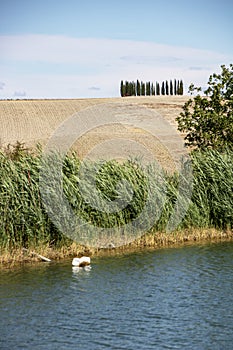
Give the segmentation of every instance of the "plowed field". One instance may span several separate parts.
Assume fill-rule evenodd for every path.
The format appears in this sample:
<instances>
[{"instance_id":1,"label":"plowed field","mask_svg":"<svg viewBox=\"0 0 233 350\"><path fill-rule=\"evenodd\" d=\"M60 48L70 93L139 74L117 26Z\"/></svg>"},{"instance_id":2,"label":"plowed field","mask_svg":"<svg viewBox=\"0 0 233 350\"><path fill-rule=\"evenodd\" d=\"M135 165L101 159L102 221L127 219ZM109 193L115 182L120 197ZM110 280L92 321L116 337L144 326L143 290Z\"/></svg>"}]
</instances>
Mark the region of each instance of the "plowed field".
<instances>
[{"instance_id":1,"label":"plowed field","mask_svg":"<svg viewBox=\"0 0 233 350\"><path fill-rule=\"evenodd\" d=\"M28 147L33 147L39 143L44 147L55 131L60 125L75 113L93 105L108 103L120 103L125 110L126 115L128 106L144 106L149 109L154 110L176 128L176 124L175 119L182 110L182 106L188 98L187 96L156 96L152 97L135 97L117 98L95 99L57 100L0 100L0 123L1 127L0 136L0 141L1 147L5 147L9 144L14 144L18 141L22 142ZM141 128L134 127L134 124L128 127L118 124L109 126L107 125L97 129L93 129L76 141L74 147L80 157L85 156L93 148L100 143L113 138L126 139L134 140L141 143L144 147L157 155L165 167L169 157L167 152L161 144L143 130L143 126L148 126L152 121L138 115L140 122Z\"/></svg>"}]
</instances>

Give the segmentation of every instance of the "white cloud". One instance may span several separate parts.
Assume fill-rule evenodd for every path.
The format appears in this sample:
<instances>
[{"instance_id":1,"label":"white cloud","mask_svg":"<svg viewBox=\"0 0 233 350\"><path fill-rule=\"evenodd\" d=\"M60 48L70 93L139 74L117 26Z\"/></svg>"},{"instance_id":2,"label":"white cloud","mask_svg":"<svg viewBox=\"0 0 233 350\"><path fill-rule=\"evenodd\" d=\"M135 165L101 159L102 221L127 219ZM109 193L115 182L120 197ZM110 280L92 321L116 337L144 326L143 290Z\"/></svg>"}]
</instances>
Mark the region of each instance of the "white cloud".
<instances>
[{"instance_id":1,"label":"white cloud","mask_svg":"<svg viewBox=\"0 0 233 350\"><path fill-rule=\"evenodd\" d=\"M188 59L197 60L202 62L206 62L216 60L222 60L224 55L214 52L195 49L191 48L163 45L150 42L123 40L100 39L90 38L74 38L63 36L31 35L24 35L20 36L0 36L1 57L4 59L13 60L49 62L58 63L71 63L110 62L120 62L123 60L138 64L137 63L138 58L141 63L152 63L156 62L163 63L169 63L175 61L184 61Z\"/></svg>"},{"instance_id":2,"label":"white cloud","mask_svg":"<svg viewBox=\"0 0 233 350\"><path fill-rule=\"evenodd\" d=\"M175 78L182 79L188 86L192 81L197 85L204 86L210 74L216 71L220 65L232 61L229 57L220 53L185 47L163 45L151 42L87 38L74 38L62 36L32 35L24 35L20 36L0 36L0 71L5 73L2 78L7 82L8 90L4 89L5 97L11 97L15 91L27 91L27 97L98 97L119 96L119 80L136 80L134 79L157 81ZM57 72L49 73L49 68L58 64ZM45 70L36 70L39 63ZM0 96L3 96L3 90Z\"/></svg>"}]
</instances>

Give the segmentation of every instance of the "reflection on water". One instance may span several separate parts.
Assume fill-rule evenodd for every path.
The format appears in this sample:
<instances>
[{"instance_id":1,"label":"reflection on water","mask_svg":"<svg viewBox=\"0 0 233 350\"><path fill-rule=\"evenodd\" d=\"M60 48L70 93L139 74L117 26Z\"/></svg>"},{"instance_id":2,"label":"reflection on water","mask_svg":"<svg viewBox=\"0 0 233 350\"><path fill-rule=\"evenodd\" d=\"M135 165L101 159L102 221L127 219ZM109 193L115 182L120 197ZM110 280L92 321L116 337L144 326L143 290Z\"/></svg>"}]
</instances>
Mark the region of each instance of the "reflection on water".
<instances>
[{"instance_id":1,"label":"reflection on water","mask_svg":"<svg viewBox=\"0 0 233 350\"><path fill-rule=\"evenodd\" d=\"M116 257L109 257L92 259L92 267L86 270L72 268L71 262L62 263L42 264L1 271L1 295L0 348L5 349L118 349L146 349L232 349L233 335L233 295L232 291L233 281L233 243L223 243L175 249L166 249L150 252L135 253Z\"/></svg>"}]
</instances>

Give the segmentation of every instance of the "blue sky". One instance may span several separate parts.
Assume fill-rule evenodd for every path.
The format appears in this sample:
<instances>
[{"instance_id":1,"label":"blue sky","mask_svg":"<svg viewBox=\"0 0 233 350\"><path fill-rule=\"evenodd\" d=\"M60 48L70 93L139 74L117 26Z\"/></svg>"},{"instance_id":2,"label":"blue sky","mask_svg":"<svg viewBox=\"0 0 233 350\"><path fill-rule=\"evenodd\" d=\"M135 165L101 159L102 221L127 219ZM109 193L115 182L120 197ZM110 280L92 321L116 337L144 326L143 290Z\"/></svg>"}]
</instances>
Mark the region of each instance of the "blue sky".
<instances>
[{"instance_id":1,"label":"blue sky","mask_svg":"<svg viewBox=\"0 0 233 350\"><path fill-rule=\"evenodd\" d=\"M232 40L233 26L232 22L233 4L229 0L217 1L185 1L181 0L173 1L136 1L128 0L108 1L102 0L76 1L42 0L38 1L28 0L15 1L9 0L0 3L0 98L61 98L106 97L119 96L119 80L140 80L160 81L174 78L183 79L186 87L192 82L196 85L204 86L210 74L218 71L221 64L233 63L233 49Z\"/></svg>"}]
</instances>

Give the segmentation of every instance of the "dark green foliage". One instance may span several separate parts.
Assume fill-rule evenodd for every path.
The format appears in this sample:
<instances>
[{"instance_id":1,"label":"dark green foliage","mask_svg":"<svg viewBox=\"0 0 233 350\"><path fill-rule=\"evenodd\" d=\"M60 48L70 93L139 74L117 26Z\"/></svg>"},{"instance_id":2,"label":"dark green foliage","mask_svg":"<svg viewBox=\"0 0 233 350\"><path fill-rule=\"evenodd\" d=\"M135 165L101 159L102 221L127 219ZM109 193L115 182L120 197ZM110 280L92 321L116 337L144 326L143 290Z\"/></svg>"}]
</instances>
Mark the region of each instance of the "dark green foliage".
<instances>
[{"instance_id":1,"label":"dark green foliage","mask_svg":"<svg viewBox=\"0 0 233 350\"><path fill-rule=\"evenodd\" d=\"M145 96L145 83L141 82L141 95L144 96Z\"/></svg>"},{"instance_id":2,"label":"dark green foliage","mask_svg":"<svg viewBox=\"0 0 233 350\"><path fill-rule=\"evenodd\" d=\"M129 96L129 91L130 93L129 88L129 83L127 80L125 83L125 96Z\"/></svg>"},{"instance_id":3,"label":"dark green foliage","mask_svg":"<svg viewBox=\"0 0 233 350\"><path fill-rule=\"evenodd\" d=\"M139 80L137 80L136 87L137 92L137 96L140 96L141 94L141 86Z\"/></svg>"},{"instance_id":4,"label":"dark green foliage","mask_svg":"<svg viewBox=\"0 0 233 350\"><path fill-rule=\"evenodd\" d=\"M155 96L155 87L153 83L151 85L151 95L154 96Z\"/></svg>"},{"instance_id":5,"label":"dark green foliage","mask_svg":"<svg viewBox=\"0 0 233 350\"><path fill-rule=\"evenodd\" d=\"M132 86L131 82L128 82L127 85L127 91L126 96L132 96Z\"/></svg>"},{"instance_id":6,"label":"dark green foliage","mask_svg":"<svg viewBox=\"0 0 233 350\"><path fill-rule=\"evenodd\" d=\"M222 150L228 148L233 149L233 90L232 86L233 72L233 66L232 63L228 69L223 65L221 66L222 70L221 74L214 74L210 76L208 83L208 87L204 92L206 96L201 96L199 92L202 88L195 88L193 84L190 85L189 91L192 93L196 90L198 94L194 97L188 100L183 107L183 111L177 119L178 125L178 130L186 133L185 139L186 145L202 149L211 148Z\"/></svg>"},{"instance_id":7,"label":"dark green foliage","mask_svg":"<svg viewBox=\"0 0 233 350\"><path fill-rule=\"evenodd\" d=\"M183 85L183 81L181 80L180 82L179 95L183 95L183 88L184 90Z\"/></svg>"},{"instance_id":8,"label":"dark green foliage","mask_svg":"<svg viewBox=\"0 0 233 350\"><path fill-rule=\"evenodd\" d=\"M132 96L133 94L133 87L131 82L129 82L128 85L127 96Z\"/></svg>"},{"instance_id":9,"label":"dark green foliage","mask_svg":"<svg viewBox=\"0 0 233 350\"><path fill-rule=\"evenodd\" d=\"M183 81L181 80L179 81L178 79L177 88L177 95L183 95Z\"/></svg>"},{"instance_id":10,"label":"dark green foliage","mask_svg":"<svg viewBox=\"0 0 233 350\"><path fill-rule=\"evenodd\" d=\"M165 95L165 84L163 80L161 88L161 95Z\"/></svg>"},{"instance_id":11,"label":"dark green foliage","mask_svg":"<svg viewBox=\"0 0 233 350\"><path fill-rule=\"evenodd\" d=\"M170 82L170 95L173 95L173 84L171 79Z\"/></svg>"},{"instance_id":12,"label":"dark green foliage","mask_svg":"<svg viewBox=\"0 0 233 350\"><path fill-rule=\"evenodd\" d=\"M174 95L177 95L177 81L175 78L174 83Z\"/></svg>"},{"instance_id":13,"label":"dark green foliage","mask_svg":"<svg viewBox=\"0 0 233 350\"><path fill-rule=\"evenodd\" d=\"M120 89L120 93L121 97L130 96L153 96L162 94L163 95L171 95L175 94L179 95L183 95L183 81L178 81L178 86L175 79L174 82L175 85L174 90L173 89L173 84L171 79L170 81L170 85L168 81L164 82L162 82L161 89L160 91L160 85L157 81L155 85L153 84L155 83L148 81L145 83L142 81L137 80L136 82L132 81L131 82L127 81L123 82L123 80L121 80Z\"/></svg>"},{"instance_id":14,"label":"dark green foliage","mask_svg":"<svg viewBox=\"0 0 233 350\"><path fill-rule=\"evenodd\" d=\"M136 96L136 84L133 80L131 83L132 88L131 89L131 96Z\"/></svg>"},{"instance_id":15,"label":"dark green foliage","mask_svg":"<svg viewBox=\"0 0 233 350\"><path fill-rule=\"evenodd\" d=\"M167 79L166 82L165 89L166 95L169 95L169 87Z\"/></svg>"},{"instance_id":16,"label":"dark green foliage","mask_svg":"<svg viewBox=\"0 0 233 350\"><path fill-rule=\"evenodd\" d=\"M125 86L123 80L121 80L120 89L121 98L122 97L124 97L126 92L125 91Z\"/></svg>"},{"instance_id":17,"label":"dark green foliage","mask_svg":"<svg viewBox=\"0 0 233 350\"><path fill-rule=\"evenodd\" d=\"M177 83L177 87L176 94L179 95L180 87L180 82L178 79Z\"/></svg>"},{"instance_id":18,"label":"dark green foliage","mask_svg":"<svg viewBox=\"0 0 233 350\"><path fill-rule=\"evenodd\" d=\"M146 95L148 96L152 95L151 94L150 82L146 82Z\"/></svg>"}]
</instances>

